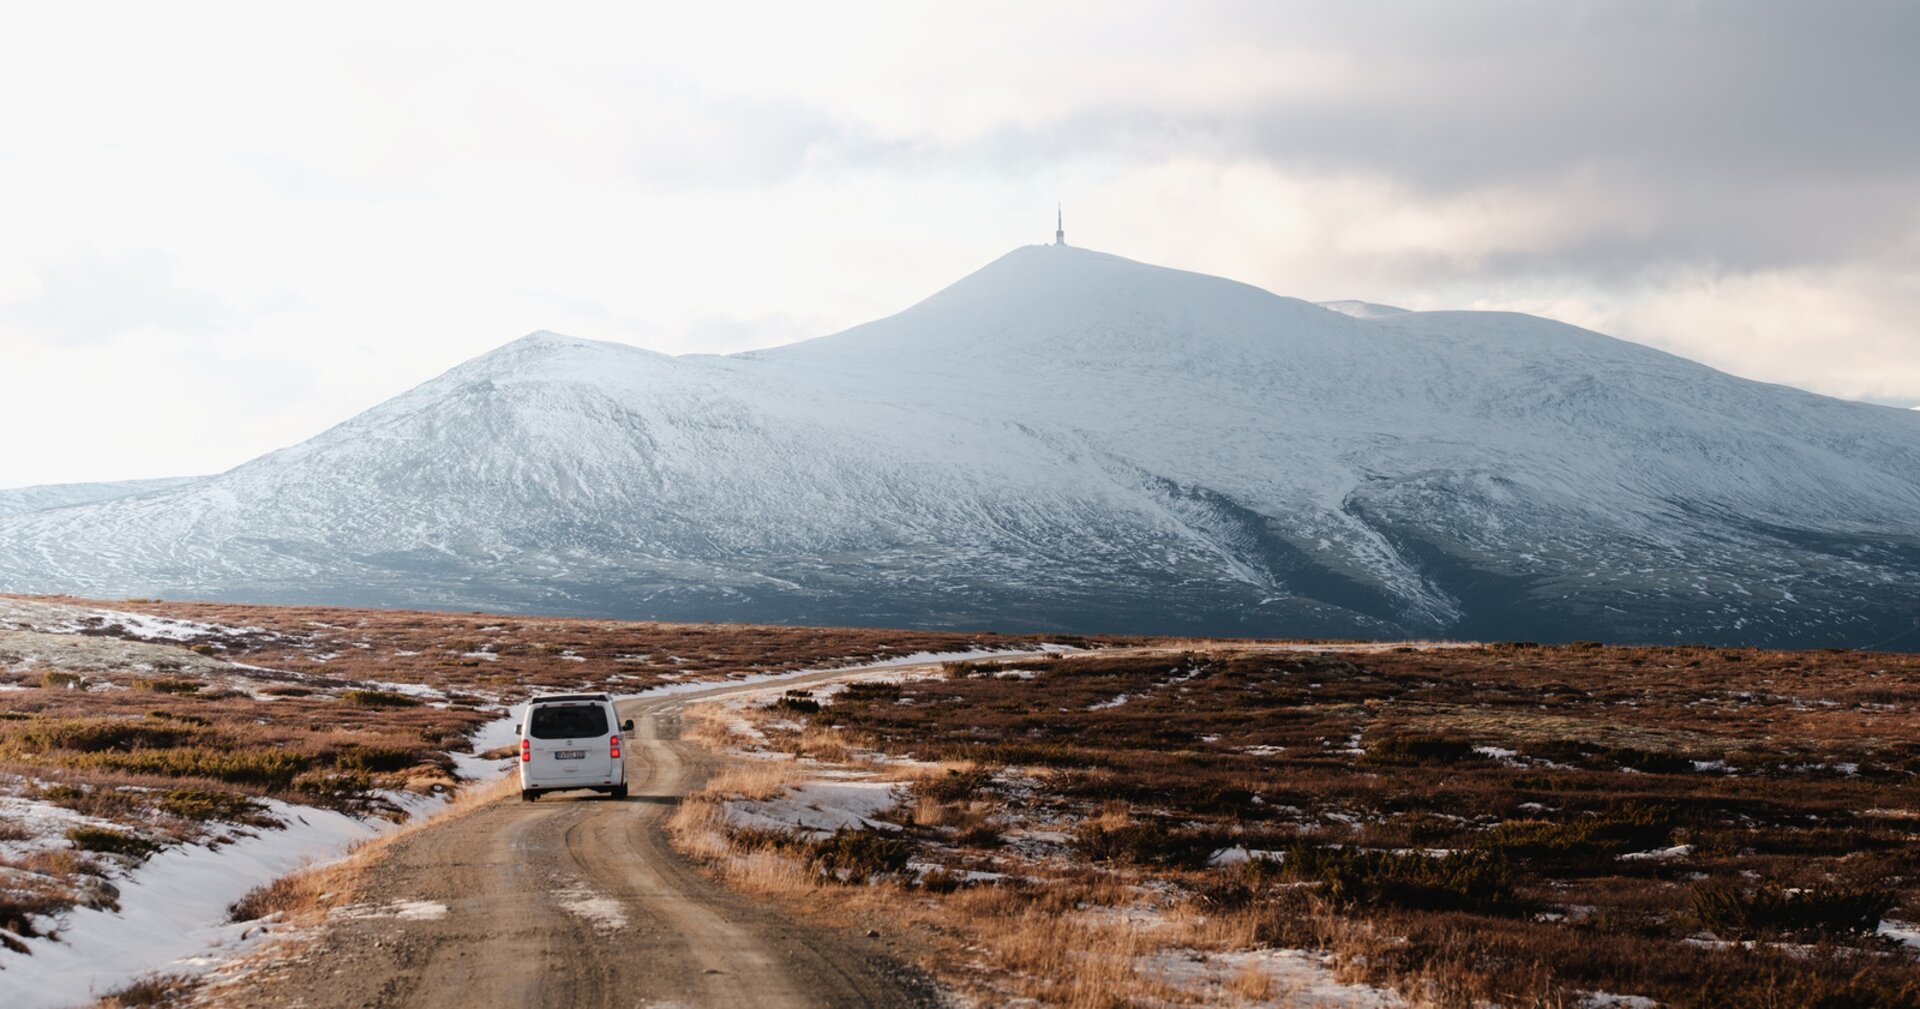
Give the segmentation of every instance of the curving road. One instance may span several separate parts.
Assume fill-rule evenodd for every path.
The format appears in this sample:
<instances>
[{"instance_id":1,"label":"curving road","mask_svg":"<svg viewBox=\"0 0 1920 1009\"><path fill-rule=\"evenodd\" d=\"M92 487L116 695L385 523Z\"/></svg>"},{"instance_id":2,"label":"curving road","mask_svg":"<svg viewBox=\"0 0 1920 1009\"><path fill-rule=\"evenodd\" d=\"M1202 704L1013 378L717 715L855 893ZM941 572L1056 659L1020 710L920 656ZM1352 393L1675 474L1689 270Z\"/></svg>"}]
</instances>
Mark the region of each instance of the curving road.
<instances>
[{"instance_id":1,"label":"curving road","mask_svg":"<svg viewBox=\"0 0 1920 1009\"><path fill-rule=\"evenodd\" d=\"M358 917L337 913L298 957L273 963L216 996L215 1004L248 1007L548 1007L552 1009L933 1006L940 1000L925 976L886 957L872 939L844 937L804 926L705 879L670 848L662 829L679 798L700 786L716 767L711 755L679 740L679 712L687 703L773 687L762 683L623 702L621 716L636 719L627 754L631 799L617 803L586 792L549 795L532 804L504 800L400 838L369 871L361 904L377 903L379 911ZM778 688L849 677L845 670L782 680Z\"/></svg>"}]
</instances>

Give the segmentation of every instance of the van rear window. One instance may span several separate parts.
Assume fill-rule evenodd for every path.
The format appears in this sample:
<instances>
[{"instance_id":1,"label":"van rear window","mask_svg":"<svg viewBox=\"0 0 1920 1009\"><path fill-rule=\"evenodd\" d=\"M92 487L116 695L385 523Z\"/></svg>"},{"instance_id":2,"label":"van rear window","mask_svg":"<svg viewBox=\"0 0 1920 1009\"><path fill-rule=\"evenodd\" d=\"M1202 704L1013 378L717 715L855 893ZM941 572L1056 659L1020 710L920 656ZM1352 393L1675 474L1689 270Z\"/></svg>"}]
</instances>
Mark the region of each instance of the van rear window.
<instances>
[{"instance_id":1,"label":"van rear window","mask_svg":"<svg viewBox=\"0 0 1920 1009\"><path fill-rule=\"evenodd\" d=\"M597 703L562 706L538 706L533 709L528 730L530 737L544 740L553 739L595 737L609 734L609 725L603 707Z\"/></svg>"}]
</instances>

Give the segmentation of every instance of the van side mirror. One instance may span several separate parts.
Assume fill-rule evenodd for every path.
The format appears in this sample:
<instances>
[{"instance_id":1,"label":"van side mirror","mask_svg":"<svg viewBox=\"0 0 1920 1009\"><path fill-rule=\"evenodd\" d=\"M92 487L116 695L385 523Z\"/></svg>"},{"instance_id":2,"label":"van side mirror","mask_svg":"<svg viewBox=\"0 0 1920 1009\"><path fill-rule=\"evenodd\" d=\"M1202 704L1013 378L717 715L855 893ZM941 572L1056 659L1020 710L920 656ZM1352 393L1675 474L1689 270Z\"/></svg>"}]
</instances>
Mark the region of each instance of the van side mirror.
<instances>
[{"instance_id":1,"label":"van side mirror","mask_svg":"<svg viewBox=\"0 0 1920 1009\"><path fill-rule=\"evenodd\" d=\"M521 727L516 724L513 730L516 735L521 735Z\"/></svg>"},{"instance_id":2,"label":"van side mirror","mask_svg":"<svg viewBox=\"0 0 1920 1009\"><path fill-rule=\"evenodd\" d=\"M627 719L622 724L623 731L628 732L633 732L635 722L631 719Z\"/></svg>"}]
</instances>

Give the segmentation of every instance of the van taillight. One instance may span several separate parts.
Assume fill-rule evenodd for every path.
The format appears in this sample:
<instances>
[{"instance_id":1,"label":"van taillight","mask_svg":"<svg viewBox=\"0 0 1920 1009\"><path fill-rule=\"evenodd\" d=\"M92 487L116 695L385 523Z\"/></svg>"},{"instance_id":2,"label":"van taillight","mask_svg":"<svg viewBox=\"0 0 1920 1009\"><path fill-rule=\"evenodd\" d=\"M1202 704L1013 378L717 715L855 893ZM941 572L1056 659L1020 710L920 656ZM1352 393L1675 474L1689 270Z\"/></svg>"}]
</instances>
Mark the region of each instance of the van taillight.
<instances>
[{"instance_id":1,"label":"van taillight","mask_svg":"<svg viewBox=\"0 0 1920 1009\"><path fill-rule=\"evenodd\" d=\"M621 755L620 747L621 741L619 735L614 735L610 737L610 756L614 759L619 759Z\"/></svg>"},{"instance_id":2,"label":"van taillight","mask_svg":"<svg viewBox=\"0 0 1920 1009\"><path fill-rule=\"evenodd\" d=\"M523 762L530 762L531 758L530 740L523 738L521 747L520 760Z\"/></svg>"}]
</instances>

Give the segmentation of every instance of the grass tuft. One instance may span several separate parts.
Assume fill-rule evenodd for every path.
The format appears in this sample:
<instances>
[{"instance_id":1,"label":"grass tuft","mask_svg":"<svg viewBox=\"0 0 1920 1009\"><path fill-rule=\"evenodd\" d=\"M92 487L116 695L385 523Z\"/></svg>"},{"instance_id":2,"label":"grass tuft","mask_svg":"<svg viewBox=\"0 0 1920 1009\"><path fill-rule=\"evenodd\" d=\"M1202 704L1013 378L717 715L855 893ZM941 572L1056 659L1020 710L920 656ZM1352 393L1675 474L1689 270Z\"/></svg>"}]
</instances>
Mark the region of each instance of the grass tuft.
<instances>
[{"instance_id":1,"label":"grass tuft","mask_svg":"<svg viewBox=\"0 0 1920 1009\"><path fill-rule=\"evenodd\" d=\"M162 844L134 834L89 826L77 826L67 830L64 835L78 849L88 851L124 856L137 861L143 860L162 849Z\"/></svg>"},{"instance_id":2,"label":"grass tuft","mask_svg":"<svg viewBox=\"0 0 1920 1009\"><path fill-rule=\"evenodd\" d=\"M1283 864L1287 874L1297 880L1321 883L1329 897L1340 904L1389 907L1427 911L1465 911L1495 915L1511 915L1526 909L1515 893L1515 876L1508 862L1480 853L1433 855L1420 852L1390 852L1296 844L1287 850Z\"/></svg>"},{"instance_id":3,"label":"grass tuft","mask_svg":"<svg viewBox=\"0 0 1920 1009\"><path fill-rule=\"evenodd\" d=\"M1814 941L1875 933L1885 915L1898 903L1898 895L1879 885L1826 883L1805 887L1786 887L1774 881L1751 887L1725 882L1698 883L1691 893L1691 910L1702 926L1722 939L1790 939Z\"/></svg>"},{"instance_id":4,"label":"grass tuft","mask_svg":"<svg viewBox=\"0 0 1920 1009\"><path fill-rule=\"evenodd\" d=\"M351 705L369 708L399 708L420 706L422 702L418 698L404 694L395 692L365 689L354 689L345 691L341 695L341 699Z\"/></svg>"},{"instance_id":5,"label":"grass tuft","mask_svg":"<svg viewBox=\"0 0 1920 1009\"><path fill-rule=\"evenodd\" d=\"M201 681L177 678L143 678L133 680L131 685L133 689L157 693L178 695L196 693L204 685Z\"/></svg>"}]
</instances>

